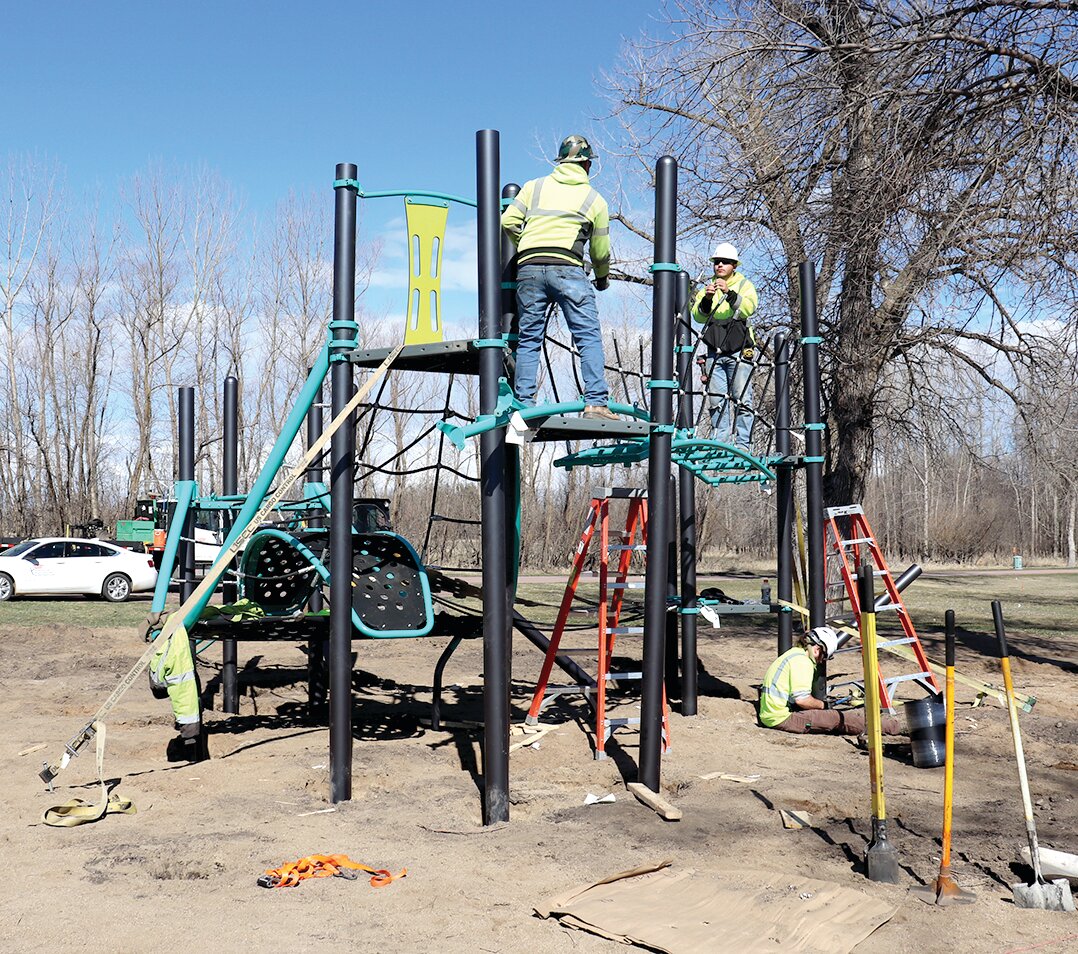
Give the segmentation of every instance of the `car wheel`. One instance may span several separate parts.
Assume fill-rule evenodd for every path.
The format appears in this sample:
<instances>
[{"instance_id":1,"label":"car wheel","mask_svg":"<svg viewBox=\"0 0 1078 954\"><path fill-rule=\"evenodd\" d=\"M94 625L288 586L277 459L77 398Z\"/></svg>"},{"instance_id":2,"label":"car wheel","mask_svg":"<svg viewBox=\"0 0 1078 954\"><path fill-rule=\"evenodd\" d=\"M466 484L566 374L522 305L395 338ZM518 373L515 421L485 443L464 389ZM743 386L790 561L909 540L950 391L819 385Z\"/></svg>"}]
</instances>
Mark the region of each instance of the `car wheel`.
<instances>
[{"instance_id":1,"label":"car wheel","mask_svg":"<svg viewBox=\"0 0 1078 954\"><path fill-rule=\"evenodd\" d=\"M131 591L131 581L127 576L121 573L112 573L104 580L102 588L102 597L108 602L124 602L129 598Z\"/></svg>"},{"instance_id":2,"label":"car wheel","mask_svg":"<svg viewBox=\"0 0 1078 954\"><path fill-rule=\"evenodd\" d=\"M0 573L0 601L5 601L13 599L15 594L15 589L13 580L8 574Z\"/></svg>"}]
</instances>

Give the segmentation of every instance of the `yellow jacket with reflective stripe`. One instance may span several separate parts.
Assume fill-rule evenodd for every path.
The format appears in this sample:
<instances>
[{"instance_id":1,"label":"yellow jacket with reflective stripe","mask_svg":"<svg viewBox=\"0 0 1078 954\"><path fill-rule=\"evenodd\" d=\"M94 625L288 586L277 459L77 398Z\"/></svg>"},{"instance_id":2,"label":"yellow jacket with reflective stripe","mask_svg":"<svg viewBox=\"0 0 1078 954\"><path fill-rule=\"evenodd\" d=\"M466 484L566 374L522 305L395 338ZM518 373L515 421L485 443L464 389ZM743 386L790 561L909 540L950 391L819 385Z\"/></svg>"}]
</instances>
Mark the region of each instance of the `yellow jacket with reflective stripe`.
<instances>
[{"instance_id":1,"label":"yellow jacket with reflective stripe","mask_svg":"<svg viewBox=\"0 0 1078 954\"><path fill-rule=\"evenodd\" d=\"M794 647L773 661L764 677L759 704L759 719L765 727L776 727L788 719L796 707L796 700L810 697L816 666L804 647Z\"/></svg>"},{"instance_id":2,"label":"yellow jacket with reflective stripe","mask_svg":"<svg viewBox=\"0 0 1078 954\"><path fill-rule=\"evenodd\" d=\"M149 666L150 679L153 685L167 690L176 724L199 723L199 701L194 662L190 647L190 641L186 628L181 625L166 640L157 635L155 642L155 651Z\"/></svg>"},{"instance_id":3,"label":"yellow jacket with reflective stripe","mask_svg":"<svg viewBox=\"0 0 1078 954\"><path fill-rule=\"evenodd\" d=\"M755 335L750 318L758 308L758 294L752 283L741 272L734 272L728 282L728 289L737 295L736 307L732 306L726 297L721 298L716 307L714 299L712 303L713 311L709 313L702 310L702 303L706 293L706 283L695 295L691 311L694 321L705 323L710 320L723 321L738 315L747 321L751 338L755 343Z\"/></svg>"},{"instance_id":4,"label":"yellow jacket with reflective stripe","mask_svg":"<svg viewBox=\"0 0 1078 954\"><path fill-rule=\"evenodd\" d=\"M577 163L563 163L554 167L550 175L527 182L506 208L501 217L502 227L518 249L518 264L523 265L540 259L584 266L584 243L590 243L590 257L596 279L608 276L610 255L609 228L609 212L607 203L591 185L587 172Z\"/></svg>"}]
</instances>

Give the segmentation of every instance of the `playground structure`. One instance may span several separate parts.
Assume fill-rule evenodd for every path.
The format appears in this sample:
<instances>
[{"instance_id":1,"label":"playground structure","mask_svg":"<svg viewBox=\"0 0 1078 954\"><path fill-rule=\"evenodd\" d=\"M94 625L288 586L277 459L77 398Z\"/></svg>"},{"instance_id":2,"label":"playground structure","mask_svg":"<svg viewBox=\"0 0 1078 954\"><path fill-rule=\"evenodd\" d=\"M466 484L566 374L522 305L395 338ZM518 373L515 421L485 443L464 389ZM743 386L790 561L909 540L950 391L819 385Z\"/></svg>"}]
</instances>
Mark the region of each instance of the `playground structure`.
<instances>
[{"instance_id":1,"label":"playground structure","mask_svg":"<svg viewBox=\"0 0 1078 954\"><path fill-rule=\"evenodd\" d=\"M153 611L163 611L173 569L179 574L183 621L196 639L208 635L221 640L223 710L237 712L237 640L272 638L308 642L310 705L317 712L328 702L331 801L351 799L352 639L451 637L434 673L435 725L441 673L461 639L482 636L484 652L483 820L489 824L509 820L509 661L514 628L546 652L550 643L514 608L519 550L520 447L508 438L615 442L578 450L555 462L564 468L648 461L647 500L652 531L647 535L638 781L653 793L660 791L664 687L677 678L679 644L681 713L697 714L697 616L706 602L696 594L695 484L774 482L777 511L777 601L758 605L757 611L777 614L779 654L793 642L794 476L799 468L806 472L807 529L806 626L826 623L819 354L814 268L800 265L801 325L805 423L793 425L789 382L793 345L781 334L774 339L775 441L773 452L760 457L694 432L690 279L675 261L677 162L666 155L656 165L650 408L611 403L626 419L614 423L571 417L585 408L579 399L523 408L512 398L510 354L515 340L513 248L500 231L500 208L518 187L500 188L499 133L483 129L476 136L479 293L478 338L442 342L439 287L441 241L427 247L422 239L444 225L448 201L472 202L441 193L364 193L351 163L336 166L333 307L329 340L318 357L258 477L246 495L237 488L237 380L225 380L222 495L201 497L194 482L193 389L181 388L179 460L175 515L168 534ZM353 474L356 462L356 428L337 423L353 399L356 367L376 370L367 383L389 370L479 376L479 417L462 427L443 421L440 429L458 448L477 437L480 446L482 622L434 612L431 587L454 587L453 581L429 572L409 542L388 530L355 527ZM403 347L360 351L355 316L356 215L358 198L404 194L409 215L410 275L408 329ZM333 423L328 486L318 463L310 465L300 498L274 504L275 512L297 527L252 530L304 420L311 452L322 431L319 397L326 377L330 380ZM230 529L220 558L197 589L193 580L192 529L196 511L223 510ZM239 542L246 543L236 583L222 583L224 601L246 596L263 607L264 619L198 621ZM791 452L792 434L804 431L804 454ZM821 665L815 693L826 695L826 673ZM559 657L556 662L579 679L580 668ZM681 555L672 570L669 552L675 538ZM330 585L328 612L322 607L321 583ZM711 605L713 612L745 612L748 608ZM677 502L673 491L672 464L678 464Z\"/></svg>"}]
</instances>

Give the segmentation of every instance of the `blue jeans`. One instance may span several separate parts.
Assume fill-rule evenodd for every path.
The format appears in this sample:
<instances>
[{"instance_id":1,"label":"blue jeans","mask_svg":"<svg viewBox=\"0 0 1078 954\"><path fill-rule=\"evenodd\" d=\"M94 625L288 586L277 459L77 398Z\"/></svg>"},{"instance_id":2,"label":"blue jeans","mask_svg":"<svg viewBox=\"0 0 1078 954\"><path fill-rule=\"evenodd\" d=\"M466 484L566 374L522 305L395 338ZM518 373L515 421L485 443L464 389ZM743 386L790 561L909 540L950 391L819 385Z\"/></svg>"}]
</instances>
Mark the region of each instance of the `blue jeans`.
<instances>
[{"instance_id":1,"label":"blue jeans","mask_svg":"<svg viewBox=\"0 0 1078 954\"><path fill-rule=\"evenodd\" d=\"M705 367L705 377L708 381L708 398L714 439L728 441L733 436L737 446L745 451L749 449L754 417L751 407L753 395L751 378L752 364L735 356L718 355L709 352ZM732 427L728 422L730 416L734 417Z\"/></svg>"},{"instance_id":2,"label":"blue jeans","mask_svg":"<svg viewBox=\"0 0 1078 954\"><path fill-rule=\"evenodd\" d=\"M580 370L584 385L584 400L587 405L607 405L609 393L605 379L603 346L594 289L581 267L570 265L523 265L518 268L516 293L519 317L519 339L516 356L515 395L521 403L529 406L535 403L539 362L546 330L547 312L550 302L558 304L580 356Z\"/></svg>"}]
</instances>

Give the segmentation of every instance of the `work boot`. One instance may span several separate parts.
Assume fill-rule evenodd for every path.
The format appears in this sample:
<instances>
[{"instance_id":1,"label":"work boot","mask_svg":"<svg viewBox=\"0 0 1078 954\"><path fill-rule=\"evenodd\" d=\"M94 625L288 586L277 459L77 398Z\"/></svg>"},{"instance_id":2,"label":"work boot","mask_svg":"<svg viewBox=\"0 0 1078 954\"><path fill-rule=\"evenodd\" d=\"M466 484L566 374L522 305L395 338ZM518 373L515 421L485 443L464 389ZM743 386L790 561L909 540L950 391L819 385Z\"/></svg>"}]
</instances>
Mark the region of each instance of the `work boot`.
<instances>
[{"instance_id":1,"label":"work boot","mask_svg":"<svg viewBox=\"0 0 1078 954\"><path fill-rule=\"evenodd\" d=\"M585 407L582 415L585 419L617 422L622 419L605 405L590 405Z\"/></svg>"},{"instance_id":2,"label":"work boot","mask_svg":"<svg viewBox=\"0 0 1078 954\"><path fill-rule=\"evenodd\" d=\"M183 762L196 763L209 759L208 742L204 729L200 724L186 724L180 727L180 734L169 741L166 748L166 761L171 762Z\"/></svg>"}]
</instances>

